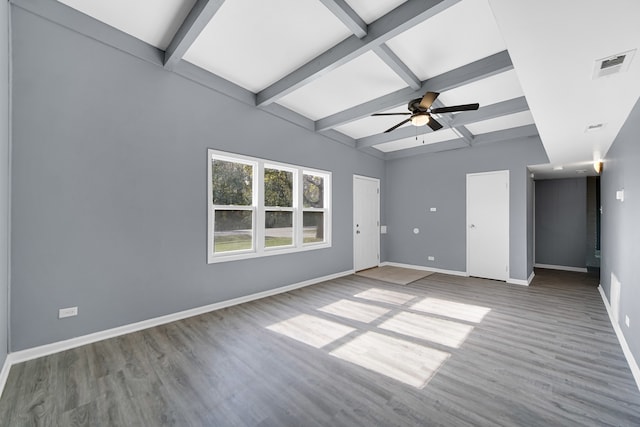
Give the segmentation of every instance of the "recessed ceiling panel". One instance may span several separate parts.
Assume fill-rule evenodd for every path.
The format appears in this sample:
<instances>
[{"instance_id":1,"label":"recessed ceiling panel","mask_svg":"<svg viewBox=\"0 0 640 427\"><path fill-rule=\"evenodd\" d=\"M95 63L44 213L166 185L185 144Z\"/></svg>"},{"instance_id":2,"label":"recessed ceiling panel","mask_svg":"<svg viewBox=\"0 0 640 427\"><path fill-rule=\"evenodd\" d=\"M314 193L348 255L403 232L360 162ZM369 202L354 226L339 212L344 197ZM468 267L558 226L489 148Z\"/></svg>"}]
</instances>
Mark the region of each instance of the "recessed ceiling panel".
<instances>
[{"instance_id":1,"label":"recessed ceiling panel","mask_svg":"<svg viewBox=\"0 0 640 427\"><path fill-rule=\"evenodd\" d=\"M525 111L484 121L466 125L466 127L472 134L476 135L506 129L528 125L534 123L533 117L530 111Z\"/></svg>"},{"instance_id":2,"label":"recessed ceiling panel","mask_svg":"<svg viewBox=\"0 0 640 427\"><path fill-rule=\"evenodd\" d=\"M425 133L421 133L416 137L411 137L377 145L373 147L383 152L389 152L401 150L450 140L457 139L460 137L451 129L442 129L435 132L428 131Z\"/></svg>"},{"instance_id":3,"label":"recessed ceiling panel","mask_svg":"<svg viewBox=\"0 0 640 427\"><path fill-rule=\"evenodd\" d=\"M165 50L194 4L197 0L166 0L160 1L152 0L57 0L106 24L118 29L160 49Z\"/></svg>"},{"instance_id":4,"label":"recessed ceiling panel","mask_svg":"<svg viewBox=\"0 0 640 427\"><path fill-rule=\"evenodd\" d=\"M373 22L405 2L407 0L391 0L383 1L379 0L375 1L367 0L346 0L349 6L368 24Z\"/></svg>"},{"instance_id":5,"label":"recessed ceiling panel","mask_svg":"<svg viewBox=\"0 0 640 427\"><path fill-rule=\"evenodd\" d=\"M516 74L514 70L510 70L454 89L441 93L438 100L446 106L473 103L479 103L481 107L524 96Z\"/></svg>"},{"instance_id":6,"label":"recessed ceiling panel","mask_svg":"<svg viewBox=\"0 0 640 427\"><path fill-rule=\"evenodd\" d=\"M507 49L497 27L487 0L464 0L390 40L386 43L406 65L422 80L427 79Z\"/></svg>"},{"instance_id":7,"label":"recessed ceiling panel","mask_svg":"<svg viewBox=\"0 0 640 427\"><path fill-rule=\"evenodd\" d=\"M557 1L515 2L511 0L489 0L499 27L509 48L510 55L521 82L550 162L563 164L589 160L605 155L640 96L640 62L636 54L627 71L593 80L595 60L614 57L619 54L640 47L640 2L632 0L615 0L604 3L591 1ZM585 132L586 127L598 123L607 123L599 132Z\"/></svg>"},{"instance_id":8,"label":"recessed ceiling panel","mask_svg":"<svg viewBox=\"0 0 640 427\"><path fill-rule=\"evenodd\" d=\"M185 60L214 73L253 92L258 92L296 69L351 35L345 26L318 0L276 0L266 1L244 0L234 0L225 2L205 29L184 56Z\"/></svg>"},{"instance_id":9,"label":"recessed ceiling panel","mask_svg":"<svg viewBox=\"0 0 640 427\"><path fill-rule=\"evenodd\" d=\"M313 120L317 120L330 115L402 88L406 87L406 83L400 78L376 55L372 52L368 52L305 86L280 99L278 103Z\"/></svg>"}]
</instances>

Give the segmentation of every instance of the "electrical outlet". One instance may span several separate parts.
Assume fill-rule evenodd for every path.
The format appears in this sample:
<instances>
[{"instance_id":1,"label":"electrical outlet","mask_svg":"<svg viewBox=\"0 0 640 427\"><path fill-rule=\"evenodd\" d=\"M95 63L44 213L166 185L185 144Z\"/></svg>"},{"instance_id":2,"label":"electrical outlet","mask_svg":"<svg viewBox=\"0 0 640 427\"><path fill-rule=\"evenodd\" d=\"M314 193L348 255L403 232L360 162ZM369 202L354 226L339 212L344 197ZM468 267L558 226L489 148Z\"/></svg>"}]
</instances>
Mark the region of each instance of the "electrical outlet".
<instances>
[{"instance_id":1,"label":"electrical outlet","mask_svg":"<svg viewBox=\"0 0 640 427\"><path fill-rule=\"evenodd\" d=\"M630 320L628 315L626 315L625 318L625 323L627 327L630 327Z\"/></svg>"},{"instance_id":2,"label":"electrical outlet","mask_svg":"<svg viewBox=\"0 0 640 427\"><path fill-rule=\"evenodd\" d=\"M430 210L430 212L436 212L437 210L437 208L435 207L431 207Z\"/></svg>"},{"instance_id":3,"label":"electrical outlet","mask_svg":"<svg viewBox=\"0 0 640 427\"><path fill-rule=\"evenodd\" d=\"M435 257L433 256L428 256L428 260L430 261L434 261L435 259Z\"/></svg>"},{"instance_id":4,"label":"electrical outlet","mask_svg":"<svg viewBox=\"0 0 640 427\"><path fill-rule=\"evenodd\" d=\"M71 307L67 308L59 309L59 319L68 317L77 316L78 312L78 308L77 306L75 307Z\"/></svg>"}]
</instances>

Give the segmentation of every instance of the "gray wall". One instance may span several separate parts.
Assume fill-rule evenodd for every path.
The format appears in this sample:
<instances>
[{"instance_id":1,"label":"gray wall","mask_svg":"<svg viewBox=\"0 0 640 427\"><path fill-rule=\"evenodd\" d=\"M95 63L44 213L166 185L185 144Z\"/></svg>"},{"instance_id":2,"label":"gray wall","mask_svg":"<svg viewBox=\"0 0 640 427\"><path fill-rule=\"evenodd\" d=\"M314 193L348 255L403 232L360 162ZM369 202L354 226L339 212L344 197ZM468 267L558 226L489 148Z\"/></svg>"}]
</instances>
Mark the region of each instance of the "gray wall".
<instances>
[{"instance_id":1,"label":"gray wall","mask_svg":"<svg viewBox=\"0 0 640 427\"><path fill-rule=\"evenodd\" d=\"M640 213L640 143L640 102L635 106L606 156L601 177L602 228L601 233L601 284L610 302L611 300L611 275L614 274L620 282L620 299L619 324L636 362L640 362L640 270L637 265L640 258L640 224L638 220ZM616 201L616 191L624 188L624 202ZM630 317L630 328L624 324L625 314Z\"/></svg>"},{"instance_id":2,"label":"gray wall","mask_svg":"<svg viewBox=\"0 0 640 427\"><path fill-rule=\"evenodd\" d=\"M8 246L8 241L9 175L9 54L9 5L7 1L0 1L0 370L5 362L8 350L8 294L9 290L8 267L8 259L9 255Z\"/></svg>"},{"instance_id":3,"label":"gray wall","mask_svg":"<svg viewBox=\"0 0 640 427\"><path fill-rule=\"evenodd\" d=\"M527 195L528 177L527 164L544 163L548 160L538 137L514 140L483 146L388 161L386 167L386 211L390 233L385 238L389 261L466 272L466 174L498 170L510 170L510 278L524 280L530 275L532 261L527 249L528 221L527 210L529 205ZM411 232L415 226L422 231L417 236ZM433 255L436 261L427 261L428 255ZM432 207L438 208L435 213L428 211Z\"/></svg>"},{"instance_id":4,"label":"gray wall","mask_svg":"<svg viewBox=\"0 0 640 427\"><path fill-rule=\"evenodd\" d=\"M13 126L11 347L14 351L61 340L352 269L352 174L384 178L384 162L288 123L135 58L17 8L13 9L14 82ZM333 171L333 247L329 249L210 265L206 265L206 151L208 147ZM78 317L56 320L59 307L79 306Z\"/></svg>"},{"instance_id":5,"label":"gray wall","mask_svg":"<svg viewBox=\"0 0 640 427\"><path fill-rule=\"evenodd\" d=\"M587 183L586 178L573 178L571 179L556 179L536 181L535 194L535 263L540 264L582 268L586 268L587 230Z\"/></svg>"}]
</instances>

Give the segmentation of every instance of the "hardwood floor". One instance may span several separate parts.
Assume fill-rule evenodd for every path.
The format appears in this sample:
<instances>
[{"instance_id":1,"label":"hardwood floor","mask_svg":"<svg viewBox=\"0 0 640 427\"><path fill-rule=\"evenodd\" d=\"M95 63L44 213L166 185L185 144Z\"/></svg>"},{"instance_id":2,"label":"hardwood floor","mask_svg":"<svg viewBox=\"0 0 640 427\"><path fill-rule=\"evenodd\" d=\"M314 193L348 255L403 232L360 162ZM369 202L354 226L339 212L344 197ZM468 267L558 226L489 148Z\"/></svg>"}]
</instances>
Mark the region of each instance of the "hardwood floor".
<instances>
[{"instance_id":1,"label":"hardwood floor","mask_svg":"<svg viewBox=\"0 0 640 427\"><path fill-rule=\"evenodd\" d=\"M539 270L530 288L487 280L434 274L402 287L354 275L97 343L19 364L12 368L0 405L0 425L120 426L411 426L415 425L452 426L568 426L640 426L640 396L597 290L597 278L579 273Z\"/></svg>"}]
</instances>

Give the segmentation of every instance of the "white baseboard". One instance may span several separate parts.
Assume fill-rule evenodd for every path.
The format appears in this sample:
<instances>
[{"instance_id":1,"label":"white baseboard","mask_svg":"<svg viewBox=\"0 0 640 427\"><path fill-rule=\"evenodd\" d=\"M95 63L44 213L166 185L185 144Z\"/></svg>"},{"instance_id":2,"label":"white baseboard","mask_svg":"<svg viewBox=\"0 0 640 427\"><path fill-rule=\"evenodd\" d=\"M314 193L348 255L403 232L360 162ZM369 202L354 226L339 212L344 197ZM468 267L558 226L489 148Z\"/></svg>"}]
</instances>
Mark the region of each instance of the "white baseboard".
<instances>
[{"instance_id":1,"label":"white baseboard","mask_svg":"<svg viewBox=\"0 0 640 427\"><path fill-rule=\"evenodd\" d=\"M19 363L99 341L138 331L209 312L236 305L271 296L352 274L353 270L337 273L253 294L195 308L134 323L49 344L14 352L9 354L5 363L11 365Z\"/></svg>"},{"instance_id":2,"label":"white baseboard","mask_svg":"<svg viewBox=\"0 0 640 427\"><path fill-rule=\"evenodd\" d=\"M429 267L414 265L392 262L384 262L379 265L382 266L392 266L412 269L432 272L452 275L459 276L463 276L467 277L468 276L466 272L457 271L453 270L447 270Z\"/></svg>"},{"instance_id":3,"label":"white baseboard","mask_svg":"<svg viewBox=\"0 0 640 427\"><path fill-rule=\"evenodd\" d=\"M521 279L508 278L507 283L525 286L529 286L535 276L535 272L534 274L533 270L527 280Z\"/></svg>"},{"instance_id":4,"label":"white baseboard","mask_svg":"<svg viewBox=\"0 0 640 427\"><path fill-rule=\"evenodd\" d=\"M609 302L601 285L598 288L611 322L622 349L638 388L640 391L640 369L627 343L623 333L619 325L615 320Z\"/></svg>"},{"instance_id":5,"label":"white baseboard","mask_svg":"<svg viewBox=\"0 0 640 427\"><path fill-rule=\"evenodd\" d=\"M587 273L588 271L586 267L578 267L564 266L556 265L542 264L536 263L533 267L548 269L561 270L565 271L580 272Z\"/></svg>"},{"instance_id":6,"label":"white baseboard","mask_svg":"<svg viewBox=\"0 0 640 427\"><path fill-rule=\"evenodd\" d=\"M4 389L6 382L8 378L9 372L12 364L10 360L9 356L8 354L6 358L1 370L0 371L0 398L2 397L2 393Z\"/></svg>"}]
</instances>

